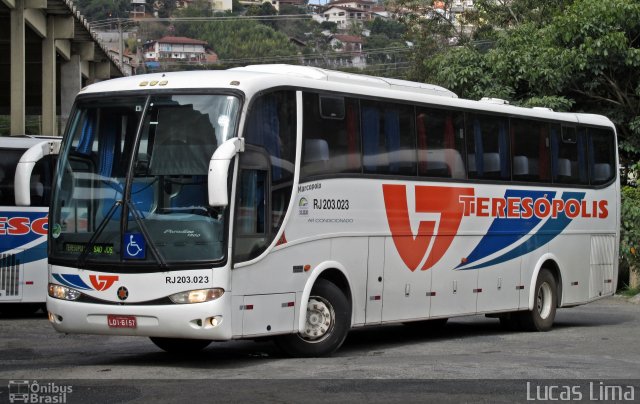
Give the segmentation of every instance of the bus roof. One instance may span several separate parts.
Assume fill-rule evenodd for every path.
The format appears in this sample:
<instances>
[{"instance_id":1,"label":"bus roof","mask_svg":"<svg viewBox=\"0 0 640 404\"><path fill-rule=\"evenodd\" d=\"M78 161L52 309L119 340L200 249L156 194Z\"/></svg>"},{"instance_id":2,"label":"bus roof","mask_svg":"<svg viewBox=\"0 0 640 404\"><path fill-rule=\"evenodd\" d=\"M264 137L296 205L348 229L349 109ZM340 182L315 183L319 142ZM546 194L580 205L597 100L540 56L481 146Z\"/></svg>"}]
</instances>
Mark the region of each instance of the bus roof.
<instances>
[{"instance_id":1,"label":"bus roof","mask_svg":"<svg viewBox=\"0 0 640 404\"><path fill-rule=\"evenodd\" d=\"M268 88L281 87L295 87L381 98L403 100L452 108L467 109L515 116L564 121L568 123L615 127L608 118L599 115L572 113L559 113L546 108L526 108L509 105L506 101L489 98L478 101L457 98L456 94L442 87L429 84L328 70L314 67L279 64L271 65L254 65L226 70L192 71L155 73L114 79L96 83L82 89L79 94L91 94L107 92L149 92L167 90L192 89L230 89L239 90L249 97Z\"/></svg>"},{"instance_id":2,"label":"bus roof","mask_svg":"<svg viewBox=\"0 0 640 404\"><path fill-rule=\"evenodd\" d=\"M59 141L63 138L59 137L43 136L31 136L23 135L21 136L4 136L0 137L0 148L10 149L27 149L45 140L55 140Z\"/></svg>"}]
</instances>

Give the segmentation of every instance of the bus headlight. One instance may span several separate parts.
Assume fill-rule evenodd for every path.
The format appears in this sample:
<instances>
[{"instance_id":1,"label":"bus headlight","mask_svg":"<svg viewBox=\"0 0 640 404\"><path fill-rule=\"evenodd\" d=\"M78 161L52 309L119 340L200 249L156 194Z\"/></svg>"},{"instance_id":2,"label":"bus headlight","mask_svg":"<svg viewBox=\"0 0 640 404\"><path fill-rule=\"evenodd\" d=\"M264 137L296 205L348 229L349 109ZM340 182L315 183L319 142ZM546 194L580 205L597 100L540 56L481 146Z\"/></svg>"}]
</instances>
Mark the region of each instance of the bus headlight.
<instances>
[{"instance_id":1,"label":"bus headlight","mask_svg":"<svg viewBox=\"0 0 640 404\"><path fill-rule=\"evenodd\" d=\"M81 296L81 292L77 290L66 287L61 285L49 283L48 288L48 295L51 297L64 300L77 300Z\"/></svg>"},{"instance_id":2,"label":"bus headlight","mask_svg":"<svg viewBox=\"0 0 640 404\"><path fill-rule=\"evenodd\" d=\"M169 297L173 303L180 304L199 303L206 302L218 299L220 297L224 294L224 289L220 288L213 288L211 289L204 289L188 291L177 293L169 296Z\"/></svg>"}]
</instances>

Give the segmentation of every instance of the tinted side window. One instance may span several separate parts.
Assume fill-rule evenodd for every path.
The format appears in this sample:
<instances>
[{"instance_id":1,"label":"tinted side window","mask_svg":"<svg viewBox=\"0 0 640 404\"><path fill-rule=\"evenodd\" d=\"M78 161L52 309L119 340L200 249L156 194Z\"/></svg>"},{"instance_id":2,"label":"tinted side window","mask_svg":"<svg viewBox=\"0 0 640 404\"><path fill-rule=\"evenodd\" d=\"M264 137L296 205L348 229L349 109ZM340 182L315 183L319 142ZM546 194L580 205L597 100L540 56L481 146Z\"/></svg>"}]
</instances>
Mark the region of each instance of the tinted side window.
<instances>
[{"instance_id":1,"label":"tinted side window","mask_svg":"<svg viewBox=\"0 0 640 404\"><path fill-rule=\"evenodd\" d=\"M464 179L466 175L464 161L464 117L462 113L433 109L417 108L416 113L417 140L418 152L418 172L420 176Z\"/></svg>"},{"instance_id":2,"label":"tinted side window","mask_svg":"<svg viewBox=\"0 0 640 404\"><path fill-rule=\"evenodd\" d=\"M44 207L49 205L51 194L51 186L55 164L58 156L48 155L37 161L32 171L30 179L30 192L31 206ZM5 206L15 206L14 181L16 167L22 155L27 149L4 149L0 151L0 205Z\"/></svg>"},{"instance_id":3,"label":"tinted side window","mask_svg":"<svg viewBox=\"0 0 640 404\"><path fill-rule=\"evenodd\" d=\"M467 161L469 178L484 179L501 179L506 180L510 179L509 160L508 123L507 118L502 118L477 114L469 114L467 125Z\"/></svg>"},{"instance_id":4,"label":"tinted side window","mask_svg":"<svg viewBox=\"0 0 640 404\"><path fill-rule=\"evenodd\" d=\"M361 120L363 151L363 168L365 173L408 175L416 175L416 142L413 117L414 111L413 107L405 105L370 101L361 101Z\"/></svg>"},{"instance_id":5,"label":"tinted side window","mask_svg":"<svg viewBox=\"0 0 640 404\"><path fill-rule=\"evenodd\" d=\"M588 176L586 152L586 130L582 128L563 126L560 131L556 128L552 128L551 134L552 166L552 174L554 182L569 184L579 184L584 185L588 184Z\"/></svg>"},{"instance_id":6,"label":"tinted side window","mask_svg":"<svg viewBox=\"0 0 640 404\"><path fill-rule=\"evenodd\" d=\"M510 126L512 149L512 163L513 179L516 181L524 181L547 182L550 180L550 172L549 125L545 123L521 119L511 119Z\"/></svg>"},{"instance_id":7,"label":"tinted side window","mask_svg":"<svg viewBox=\"0 0 640 404\"><path fill-rule=\"evenodd\" d=\"M589 157L591 184L598 185L606 183L613 179L616 171L615 158L615 145L613 133L610 129L603 129L589 128Z\"/></svg>"},{"instance_id":8,"label":"tinted side window","mask_svg":"<svg viewBox=\"0 0 640 404\"><path fill-rule=\"evenodd\" d=\"M0 149L0 205L5 206L15 206L14 185L15 172L16 166L21 156L25 151L27 149Z\"/></svg>"},{"instance_id":9,"label":"tinted side window","mask_svg":"<svg viewBox=\"0 0 640 404\"><path fill-rule=\"evenodd\" d=\"M301 174L302 178L314 175L337 173L357 173L361 172L359 113L358 100L350 98L344 98L344 117L337 113L323 117L320 110L320 95L316 93L303 93L303 112L304 116L303 127L302 163Z\"/></svg>"}]
</instances>

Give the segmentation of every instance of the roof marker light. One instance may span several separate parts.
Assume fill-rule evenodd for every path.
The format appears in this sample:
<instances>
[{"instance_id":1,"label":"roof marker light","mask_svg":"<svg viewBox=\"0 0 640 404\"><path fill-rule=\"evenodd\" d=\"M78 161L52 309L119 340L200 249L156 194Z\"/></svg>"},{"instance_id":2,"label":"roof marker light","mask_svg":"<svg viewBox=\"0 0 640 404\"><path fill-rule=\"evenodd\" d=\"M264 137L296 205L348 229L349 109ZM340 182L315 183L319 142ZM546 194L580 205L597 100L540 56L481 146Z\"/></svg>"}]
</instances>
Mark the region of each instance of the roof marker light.
<instances>
[{"instance_id":1,"label":"roof marker light","mask_svg":"<svg viewBox=\"0 0 640 404\"><path fill-rule=\"evenodd\" d=\"M139 83L139 86L143 87L148 85L149 84L148 81L143 81Z\"/></svg>"}]
</instances>

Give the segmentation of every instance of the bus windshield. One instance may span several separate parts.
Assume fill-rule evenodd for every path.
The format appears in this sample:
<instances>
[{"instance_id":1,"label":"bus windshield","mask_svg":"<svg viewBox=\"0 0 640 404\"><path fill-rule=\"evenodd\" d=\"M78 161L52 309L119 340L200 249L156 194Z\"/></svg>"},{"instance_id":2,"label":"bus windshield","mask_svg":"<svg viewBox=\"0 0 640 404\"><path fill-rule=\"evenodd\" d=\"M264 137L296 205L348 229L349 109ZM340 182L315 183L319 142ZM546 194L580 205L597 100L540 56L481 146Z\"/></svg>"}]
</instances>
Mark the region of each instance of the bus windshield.
<instances>
[{"instance_id":1,"label":"bus windshield","mask_svg":"<svg viewBox=\"0 0 640 404\"><path fill-rule=\"evenodd\" d=\"M225 210L209 207L207 201L207 177L209 161L217 147L236 134L240 99L230 95L171 95L107 97L79 100L68 129L61 152L50 219L50 259L90 267L92 263L121 264L127 268L136 265L173 266L185 261L209 263L224 259L226 242L224 232Z\"/></svg>"}]
</instances>

